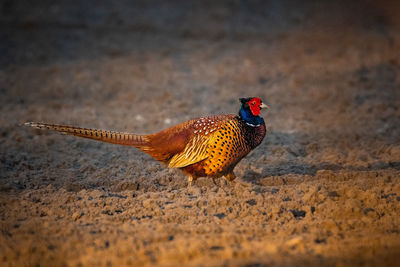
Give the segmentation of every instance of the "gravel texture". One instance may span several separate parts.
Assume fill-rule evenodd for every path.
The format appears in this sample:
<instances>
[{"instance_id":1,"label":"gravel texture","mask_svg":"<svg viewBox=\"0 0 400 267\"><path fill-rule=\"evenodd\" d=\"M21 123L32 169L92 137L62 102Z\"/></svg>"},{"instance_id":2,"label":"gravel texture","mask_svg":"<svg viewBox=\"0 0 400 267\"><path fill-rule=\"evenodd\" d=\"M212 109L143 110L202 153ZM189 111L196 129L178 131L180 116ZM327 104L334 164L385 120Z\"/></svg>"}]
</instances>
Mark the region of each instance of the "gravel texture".
<instances>
[{"instance_id":1,"label":"gravel texture","mask_svg":"<svg viewBox=\"0 0 400 267\"><path fill-rule=\"evenodd\" d=\"M392 1L217 1L60 1L0 1L0 266L121 266L126 265L159 266L339 266L395 266L400 250L400 6ZM220 178L216 187L211 179L201 178L189 189L184 175L179 170L170 170L136 149L35 130L21 126L25 121L39 121L146 134L156 132L188 119L212 114L237 113L239 106L238 97L259 96L272 108L262 114L266 121L268 132L262 144L238 164L235 170L238 180L232 184Z\"/></svg>"}]
</instances>

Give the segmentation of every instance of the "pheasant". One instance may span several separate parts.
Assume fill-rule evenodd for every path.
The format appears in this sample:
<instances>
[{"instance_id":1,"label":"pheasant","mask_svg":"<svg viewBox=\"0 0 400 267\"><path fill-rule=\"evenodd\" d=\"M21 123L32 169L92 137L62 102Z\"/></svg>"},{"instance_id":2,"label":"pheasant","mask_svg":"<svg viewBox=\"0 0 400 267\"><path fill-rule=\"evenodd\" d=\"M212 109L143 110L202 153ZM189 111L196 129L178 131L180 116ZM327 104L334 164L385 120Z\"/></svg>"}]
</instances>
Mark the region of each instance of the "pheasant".
<instances>
[{"instance_id":1,"label":"pheasant","mask_svg":"<svg viewBox=\"0 0 400 267\"><path fill-rule=\"evenodd\" d=\"M247 98L240 98L241 105L238 116L232 114L203 117L187 121L157 133L148 135L142 135L94 129L83 128L72 126L43 123L27 122L25 125L41 129L46 129L80 137L116 144L136 147L171 168L178 168L188 175L188 185L191 186L192 182L200 177L210 177L214 179L224 176L229 181L233 181L236 177L232 171L240 160L261 143L266 134L266 128L264 119L260 117L260 110L268 108L257 96Z\"/></svg>"}]
</instances>

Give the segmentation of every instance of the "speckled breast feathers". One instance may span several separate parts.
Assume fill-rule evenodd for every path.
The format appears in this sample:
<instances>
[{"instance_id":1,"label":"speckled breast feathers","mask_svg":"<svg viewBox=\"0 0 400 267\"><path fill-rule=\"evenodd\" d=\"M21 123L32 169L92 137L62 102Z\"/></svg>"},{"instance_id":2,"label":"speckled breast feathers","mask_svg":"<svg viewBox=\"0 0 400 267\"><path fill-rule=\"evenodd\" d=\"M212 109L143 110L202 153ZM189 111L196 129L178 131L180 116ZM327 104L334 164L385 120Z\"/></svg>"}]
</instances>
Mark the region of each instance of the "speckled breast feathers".
<instances>
[{"instance_id":1,"label":"speckled breast feathers","mask_svg":"<svg viewBox=\"0 0 400 267\"><path fill-rule=\"evenodd\" d=\"M244 128L245 123L240 120L236 115L221 115L215 116L205 117L189 121L186 126L190 132L191 139L180 153L175 154L168 163L169 167L181 168L188 171L195 177L205 176L214 177L218 177L230 173L238 162L254 148L251 143L247 142L245 136L247 132Z\"/></svg>"}]
</instances>

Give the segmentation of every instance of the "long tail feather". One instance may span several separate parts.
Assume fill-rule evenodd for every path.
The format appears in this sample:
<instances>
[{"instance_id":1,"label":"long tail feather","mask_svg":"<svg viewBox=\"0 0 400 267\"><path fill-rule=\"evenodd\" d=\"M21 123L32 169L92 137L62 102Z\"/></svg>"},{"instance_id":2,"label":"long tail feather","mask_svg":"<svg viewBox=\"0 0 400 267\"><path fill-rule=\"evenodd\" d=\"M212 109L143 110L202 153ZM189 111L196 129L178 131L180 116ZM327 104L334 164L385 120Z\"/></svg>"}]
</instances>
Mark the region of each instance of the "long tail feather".
<instances>
[{"instance_id":1,"label":"long tail feather","mask_svg":"<svg viewBox=\"0 0 400 267\"><path fill-rule=\"evenodd\" d=\"M61 125L44 123L28 122L23 125L41 129L45 129L59 132L65 134L96 140L121 145L134 146L139 148L143 148L148 143L148 139L146 135L139 135L128 133L109 131L93 129L83 128L65 125Z\"/></svg>"}]
</instances>

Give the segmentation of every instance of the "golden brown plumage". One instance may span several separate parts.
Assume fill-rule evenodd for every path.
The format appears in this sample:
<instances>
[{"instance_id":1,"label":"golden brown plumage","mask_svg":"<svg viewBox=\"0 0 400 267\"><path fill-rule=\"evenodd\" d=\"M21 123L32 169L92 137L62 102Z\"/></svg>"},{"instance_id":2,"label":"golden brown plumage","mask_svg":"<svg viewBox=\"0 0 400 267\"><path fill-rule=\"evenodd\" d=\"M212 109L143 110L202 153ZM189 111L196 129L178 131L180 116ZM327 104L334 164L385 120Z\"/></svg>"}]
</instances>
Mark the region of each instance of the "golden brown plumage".
<instances>
[{"instance_id":1,"label":"golden brown plumage","mask_svg":"<svg viewBox=\"0 0 400 267\"><path fill-rule=\"evenodd\" d=\"M266 132L264 120L258 116L261 108L266 108L259 98L247 98L242 100L242 106L238 116L232 115L223 115L204 117L187 121L157 133L149 135L141 135L75 127L71 126L42 123L26 123L25 125L37 128L57 131L62 133L111 143L136 147L172 168L181 168L189 177L189 184L199 177L219 177L224 176L230 181L236 178L232 171L237 163L253 149L260 144L264 137Z\"/></svg>"}]
</instances>

